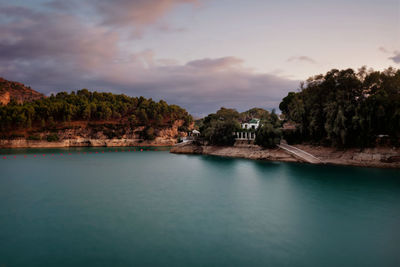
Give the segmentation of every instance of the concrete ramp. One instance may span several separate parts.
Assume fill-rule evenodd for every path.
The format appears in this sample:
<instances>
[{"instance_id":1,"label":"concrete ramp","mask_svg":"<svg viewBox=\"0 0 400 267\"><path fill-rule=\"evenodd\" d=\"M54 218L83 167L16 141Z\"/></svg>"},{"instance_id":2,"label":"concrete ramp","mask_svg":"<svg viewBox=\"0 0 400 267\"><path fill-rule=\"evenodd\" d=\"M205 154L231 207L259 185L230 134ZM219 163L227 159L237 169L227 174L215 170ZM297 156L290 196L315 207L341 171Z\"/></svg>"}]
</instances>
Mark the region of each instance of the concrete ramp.
<instances>
[{"instance_id":1,"label":"concrete ramp","mask_svg":"<svg viewBox=\"0 0 400 267\"><path fill-rule=\"evenodd\" d=\"M188 145L193 143L193 140L183 140L185 141L176 144L173 146L181 146Z\"/></svg>"},{"instance_id":2,"label":"concrete ramp","mask_svg":"<svg viewBox=\"0 0 400 267\"><path fill-rule=\"evenodd\" d=\"M276 145L280 148L284 150L288 153L301 160L309 163L316 164L323 164L324 162L318 158L311 154L296 147L281 143L280 145Z\"/></svg>"}]
</instances>

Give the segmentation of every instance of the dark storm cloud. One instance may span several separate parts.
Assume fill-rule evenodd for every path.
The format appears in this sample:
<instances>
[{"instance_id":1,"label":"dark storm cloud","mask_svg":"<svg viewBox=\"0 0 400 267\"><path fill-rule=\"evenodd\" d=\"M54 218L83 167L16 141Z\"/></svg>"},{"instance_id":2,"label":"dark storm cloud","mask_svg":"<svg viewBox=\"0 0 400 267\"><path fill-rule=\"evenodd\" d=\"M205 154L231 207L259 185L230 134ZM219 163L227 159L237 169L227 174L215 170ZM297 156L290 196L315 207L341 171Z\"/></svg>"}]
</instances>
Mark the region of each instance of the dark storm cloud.
<instances>
[{"instance_id":1,"label":"dark storm cloud","mask_svg":"<svg viewBox=\"0 0 400 267\"><path fill-rule=\"evenodd\" d=\"M204 114L213 112L221 106L232 107L242 110L256 106L267 108L277 108L282 97L297 87L298 82L272 75L256 73L243 67L243 60L232 56L227 57L198 59L181 65L172 59L157 59L155 53L149 50L134 53L120 50L121 37L102 23L98 24L87 24L77 16L66 12L58 12L36 11L28 8L0 6L0 13L2 17L0 24L0 75L7 79L23 82L44 93L85 88L103 91L110 91L135 96L141 95L158 99L164 99L171 103L179 104L195 114ZM145 1L120 1L122 5L133 9L135 2L143 12L138 18L132 19L130 23L151 23L155 18L170 9L172 4L189 1L152 1L161 5L160 9L155 11L153 15L144 15L149 12ZM114 22L109 21L108 15L104 15L104 22L116 24L124 22L118 20ZM105 9L106 1L94 1L101 8ZM123 12L124 10L115 9L109 14Z\"/></svg>"},{"instance_id":2,"label":"dark storm cloud","mask_svg":"<svg viewBox=\"0 0 400 267\"><path fill-rule=\"evenodd\" d=\"M28 60L38 58L64 59L67 60L72 58L79 59L79 63L92 64L102 59L111 59L116 52L118 38L117 34L108 31L100 27L88 26L82 23L75 17L70 15L60 14L37 13L25 8L5 7L0 9L0 13L10 18L12 21L0 24L0 58L7 60Z\"/></svg>"}]
</instances>

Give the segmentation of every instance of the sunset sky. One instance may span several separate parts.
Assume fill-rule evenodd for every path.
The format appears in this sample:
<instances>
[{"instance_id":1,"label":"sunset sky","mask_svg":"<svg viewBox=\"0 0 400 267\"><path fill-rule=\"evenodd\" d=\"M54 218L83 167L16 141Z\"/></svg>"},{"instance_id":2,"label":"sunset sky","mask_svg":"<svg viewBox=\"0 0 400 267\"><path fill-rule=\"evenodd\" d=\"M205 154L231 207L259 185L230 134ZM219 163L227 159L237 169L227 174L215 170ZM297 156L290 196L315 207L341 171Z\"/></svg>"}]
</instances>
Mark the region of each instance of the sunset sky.
<instances>
[{"instance_id":1,"label":"sunset sky","mask_svg":"<svg viewBox=\"0 0 400 267\"><path fill-rule=\"evenodd\" d=\"M269 109L277 108L282 97L298 88L299 82L313 75L325 72L333 68L358 68L364 65L379 70L392 66L398 68L400 64L400 0L339 0L335 1L285 0L278 1L250 0L57 0L0 0L0 76L10 80L20 81L45 94L87 88L91 90L108 91L135 96L143 95L157 100L164 99L171 103L180 105L195 115L199 116L215 111L222 106L236 108L240 111L256 106Z\"/></svg>"}]
</instances>

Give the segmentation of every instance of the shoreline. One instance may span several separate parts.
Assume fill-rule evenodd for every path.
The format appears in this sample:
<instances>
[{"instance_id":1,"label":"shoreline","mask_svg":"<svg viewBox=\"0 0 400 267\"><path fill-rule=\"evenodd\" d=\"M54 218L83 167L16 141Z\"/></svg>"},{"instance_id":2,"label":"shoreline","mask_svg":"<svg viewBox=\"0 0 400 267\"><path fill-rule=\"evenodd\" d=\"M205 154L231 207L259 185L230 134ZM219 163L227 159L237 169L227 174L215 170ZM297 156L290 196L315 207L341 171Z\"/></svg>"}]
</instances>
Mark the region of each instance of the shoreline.
<instances>
[{"instance_id":1,"label":"shoreline","mask_svg":"<svg viewBox=\"0 0 400 267\"><path fill-rule=\"evenodd\" d=\"M316 156L322 160L324 164L316 164L319 165L339 165L365 167L400 169L400 150L397 148L373 148L361 150L359 149L355 149L339 150L334 148L305 145L296 145L296 147ZM265 149L255 145L226 147L210 146L200 146L189 144L185 145L173 146L170 151L170 153L181 154L188 154L209 155L236 158L242 158L255 160L307 163L298 159L279 148L271 149Z\"/></svg>"},{"instance_id":2,"label":"shoreline","mask_svg":"<svg viewBox=\"0 0 400 267\"><path fill-rule=\"evenodd\" d=\"M170 153L179 154L188 154L209 155L234 158L241 158L255 160L286 162L295 162L311 164L303 161L299 159L279 148L267 149L254 145L245 145L225 147L213 146L200 146L189 144L177 145L176 139L163 138L159 137L154 140L132 139L95 139L85 138L65 139L60 141L52 142L41 140L29 140L25 139L5 140L0 140L0 149L18 149L41 148L58 148L81 147L170 147ZM329 147L314 146L301 144L295 146L317 157L323 161L323 165L340 165L366 167L400 169L400 149L387 147L360 149L351 149L341 150Z\"/></svg>"},{"instance_id":3,"label":"shoreline","mask_svg":"<svg viewBox=\"0 0 400 267\"><path fill-rule=\"evenodd\" d=\"M176 140L172 139L157 138L151 141L140 139L97 139L79 138L74 139L65 139L61 141L47 142L49 141L39 140L16 139L14 140L0 140L0 149L28 148L57 148L80 147L132 147L136 146L159 147L165 147L172 146L176 144Z\"/></svg>"}]
</instances>

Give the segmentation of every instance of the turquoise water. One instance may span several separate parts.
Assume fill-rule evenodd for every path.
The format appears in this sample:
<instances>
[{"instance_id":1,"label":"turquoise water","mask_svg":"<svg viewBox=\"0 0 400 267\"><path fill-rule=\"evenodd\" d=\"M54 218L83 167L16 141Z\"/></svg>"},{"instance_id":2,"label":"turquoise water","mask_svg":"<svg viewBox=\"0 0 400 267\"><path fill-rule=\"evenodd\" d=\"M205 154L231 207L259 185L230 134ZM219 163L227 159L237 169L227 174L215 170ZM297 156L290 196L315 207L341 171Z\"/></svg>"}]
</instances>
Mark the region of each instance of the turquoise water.
<instances>
[{"instance_id":1,"label":"turquoise water","mask_svg":"<svg viewBox=\"0 0 400 267\"><path fill-rule=\"evenodd\" d=\"M0 266L400 266L400 170L391 170L267 162L188 155L176 155L163 151L133 151L100 153L105 149L85 148L66 150L0 150Z\"/></svg>"}]
</instances>

